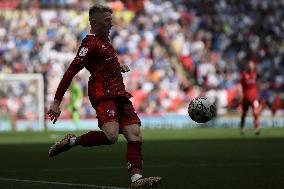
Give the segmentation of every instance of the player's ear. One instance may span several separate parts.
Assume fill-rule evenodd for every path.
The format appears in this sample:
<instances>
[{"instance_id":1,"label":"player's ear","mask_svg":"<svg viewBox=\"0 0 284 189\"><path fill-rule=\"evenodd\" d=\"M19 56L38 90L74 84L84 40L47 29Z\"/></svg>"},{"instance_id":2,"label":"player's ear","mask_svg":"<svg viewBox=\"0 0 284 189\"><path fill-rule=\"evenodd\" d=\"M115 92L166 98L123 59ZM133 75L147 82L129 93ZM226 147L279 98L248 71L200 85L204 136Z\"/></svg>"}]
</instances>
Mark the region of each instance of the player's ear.
<instances>
[{"instance_id":1,"label":"player's ear","mask_svg":"<svg viewBox=\"0 0 284 189\"><path fill-rule=\"evenodd\" d=\"M90 19L90 25L96 25L96 20L94 19Z\"/></svg>"}]
</instances>

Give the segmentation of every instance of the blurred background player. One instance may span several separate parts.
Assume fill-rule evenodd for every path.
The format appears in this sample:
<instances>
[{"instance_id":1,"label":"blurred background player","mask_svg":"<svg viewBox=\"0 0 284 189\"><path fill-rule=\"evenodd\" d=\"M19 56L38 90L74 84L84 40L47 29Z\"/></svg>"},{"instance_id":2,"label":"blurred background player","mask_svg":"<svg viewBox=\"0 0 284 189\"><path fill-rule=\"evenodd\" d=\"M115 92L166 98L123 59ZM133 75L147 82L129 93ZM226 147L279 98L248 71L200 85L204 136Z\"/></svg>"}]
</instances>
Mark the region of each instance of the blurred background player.
<instances>
[{"instance_id":1,"label":"blurred background player","mask_svg":"<svg viewBox=\"0 0 284 189\"><path fill-rule=\"evenodd\" d=\"M245 70L241 73L240 84L239 88L241 96L242 102L242 110L240 128L240 134L244 134L245 125L244 127L245 120L249 107L253 108L252 109L253 116L254 120L255 134L258 135L260 134L259 117L260 108L260 104L258 99L257 78L257 73L255 67L255 63L251 60L250 60L247 65L247 69Z\"/></svg>"},{"instance_id":2,"label":"blurred background player","mask_svg":"<svg viewBox=\"0 0 284 189\"><path fill-rule=\"evenodd\" d=\"M70 86L71 97L70 101L71 100L67 108L68 108L69 112L71 112L72 119L76 127L77 125L78 127L78 123L80 118L79 112L79 108L81 107L83 99L83 93L81 85L77 82L72 82Z\"/></svg>"},{"instance_id":3,"label":"blurred background player","mask_svg":"<svg viewBox=\"0 0 284 189\"><path fill-rule=\"evenodd\" d=\"M275 118L276 112L282 108L283 107L283 103L279 94L275 94L274 98L275 98L274 100L271 108L272 114L273 127L277 126L276 125Z\"/></svg>"},{"instance_id":4,"label":"blurred background player","mask_svg":"<svg viewBox=\"0 0 284 189\"><path fill-rule=\"evenodd\" d=\"M110 30L112 26L112 10L106 6L96 4L89 9L89 19L91 27L90 34L86 36L83 40L76 56L64 74L62 79L58 87L53 101L48 112L51 121L56 122L61 112L59 107L63 97L73 78L79 71L85 68L91 73L88 83L88 94L92 105L96 110L99 126L102 131L91 131L78 137L72 134L68 134L62 140L55 143L50 149L49 156L52 157L70 149L75 146L80 145L85 147L89 147L101 145L109 145L113 144L117 141L119 133L123 134L127 141L127 167L131 176L131 187L148 187L157 186L161 181L161 177L142 177L142 168L143 160L141 152L142 138L140 128L141 123L139 118L136 113L130 100L132 96L126 91L121 72L129 72L129 67L118 62L117 54L109 39Z\"/></svg>"}]
</instances>

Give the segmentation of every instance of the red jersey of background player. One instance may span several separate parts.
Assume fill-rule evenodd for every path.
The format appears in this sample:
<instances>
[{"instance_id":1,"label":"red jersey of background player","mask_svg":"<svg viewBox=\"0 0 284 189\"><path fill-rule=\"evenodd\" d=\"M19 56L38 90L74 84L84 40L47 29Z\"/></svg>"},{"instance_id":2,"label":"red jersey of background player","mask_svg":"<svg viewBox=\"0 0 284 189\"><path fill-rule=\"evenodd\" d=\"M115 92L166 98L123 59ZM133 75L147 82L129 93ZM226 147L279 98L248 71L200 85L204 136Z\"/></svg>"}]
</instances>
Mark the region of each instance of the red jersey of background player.
<instances>
[{"instance_id":1,"label":"red jersey of background player","mask_svg":"<svg viewBox=\"0 0 284 189\"><path fill-rule=\"evenodd\" d=\"M73 78L79 71L85 67L91 74L88 84L88 93L90 100L93 105L98 101L104 98L118 96L125 96L129 98L132 96L126 92L122 77L120 64L118 61L116 52L112 45L107 37L104 38L91 34L84 38L76 56L68 68L61 81L58 87L57 91L55 95L55 99L61 101Z\"/></svg>"},{"instance_id":2,"label":"red jersey of background player","mask_svg":"<svg viewBox=\"0 0 284 189\"><path fill-rule=\"evenodd\" d=\"M241 75L241 79L240 82L242 90L243 97L242 106L242 111L240 127L241 131L241 134L244 134L244 128L245 118L248 111L249 105L250 107L251 105L254 118L255 134L258 135L260 134L260 130L258 118L259 113L261 109L259 105L258 99L257 80L257 74L255 69L255 65L253 61L249 61L247 67L248 65L248 67L247 71L243 71Z\"/></svg>"},{"instance_id":3,"label":"red jersey of background player","mask_svg":"<svg viewBox=\"0 0 284 189\"><path fill-rule=\"evenodd\" d=\"M243 93L243 98L249 100L256 100L258 98L257 81L257 74L256 70L251 70L247 71L243 71L241 74L241 78L240 82L242 87Z\"/></svg>"}]
</instances>

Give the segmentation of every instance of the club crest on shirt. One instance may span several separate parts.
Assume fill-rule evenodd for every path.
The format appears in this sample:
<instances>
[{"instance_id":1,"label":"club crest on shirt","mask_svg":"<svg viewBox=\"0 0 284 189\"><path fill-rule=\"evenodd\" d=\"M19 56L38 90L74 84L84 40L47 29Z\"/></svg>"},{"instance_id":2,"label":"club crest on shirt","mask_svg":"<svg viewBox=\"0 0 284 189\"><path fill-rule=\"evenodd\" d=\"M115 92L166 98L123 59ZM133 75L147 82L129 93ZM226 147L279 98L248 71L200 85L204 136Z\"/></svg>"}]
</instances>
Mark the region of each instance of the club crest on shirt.
<instances>
[{"instance_id":1,"label":"club crest on shirt","mask_svg":"<svg viewBox=\"0 0 284 189\"><path fill-rule=\"evenodd\" d=\"M88 48L84 47L82 47L79 53L79 56L86 56L87 52L88 52Z\"/></svg>"},{"instance_id":2,"label":"club crest on shirt","mask_svg":"<svg viewBox=\"0 0 284 189\"><path fill-rule=\"evenodd\" d=\"M107 110L108 116L115 116L115 111L113 110Z\"/></svg>"}]
</instances>

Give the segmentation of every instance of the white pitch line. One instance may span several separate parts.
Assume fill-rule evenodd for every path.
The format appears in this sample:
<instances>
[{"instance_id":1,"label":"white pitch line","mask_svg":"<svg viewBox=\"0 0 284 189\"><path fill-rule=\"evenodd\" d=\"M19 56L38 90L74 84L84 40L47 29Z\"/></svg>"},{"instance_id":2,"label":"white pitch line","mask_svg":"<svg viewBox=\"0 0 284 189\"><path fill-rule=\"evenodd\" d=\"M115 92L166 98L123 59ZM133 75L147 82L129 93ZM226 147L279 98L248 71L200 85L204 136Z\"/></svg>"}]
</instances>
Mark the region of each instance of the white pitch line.
<instances>
[{"instance_id":1,"label":"white pitch line","mask_svg":"<svg viewBox=\"0 0 284 189\"><path fill-rule=\"evenodd\" d=\"M248 162L238 162L234 163L206 163L186 164L170 164L150 165L145 165L142 167L155 168L175 168L179 167L183 168L188 167L217 167L244 166L258 166L263 165L262 163ZM83 170L87 171L96 170L100 170L119 169L126 169L126 167L124 166L105 166L103 167L81 168L71 168L51 169L46 168L40 169L33 169L33 171L56 172L74 171ZM9 169L11 170L3 170L1 171L10 172L29 171L30 171L30 169L26 170L25 169L19 170L13 170ZM273 163L268 164L270 165L274 165ZM279 165L280 164L275 164L275 165Z\"/></svg>"},{"instance_id":2,"label":"white pitch line","mask_svg":"<svg viewBox=\"0 0 284 189\"><path fill-rule=\"evenodd\" d=\"M109 189L130 189L128 188L122 188L118 187L104 186L97 185L83 184L66 183L62 182L45 181L41 180L30 180L22 179L6 178L0 177L0 181L9 181L20 182L31 183L46 184L57 185L61 185L77 187L92 188Z\"/></svg>"}]
</instances>

